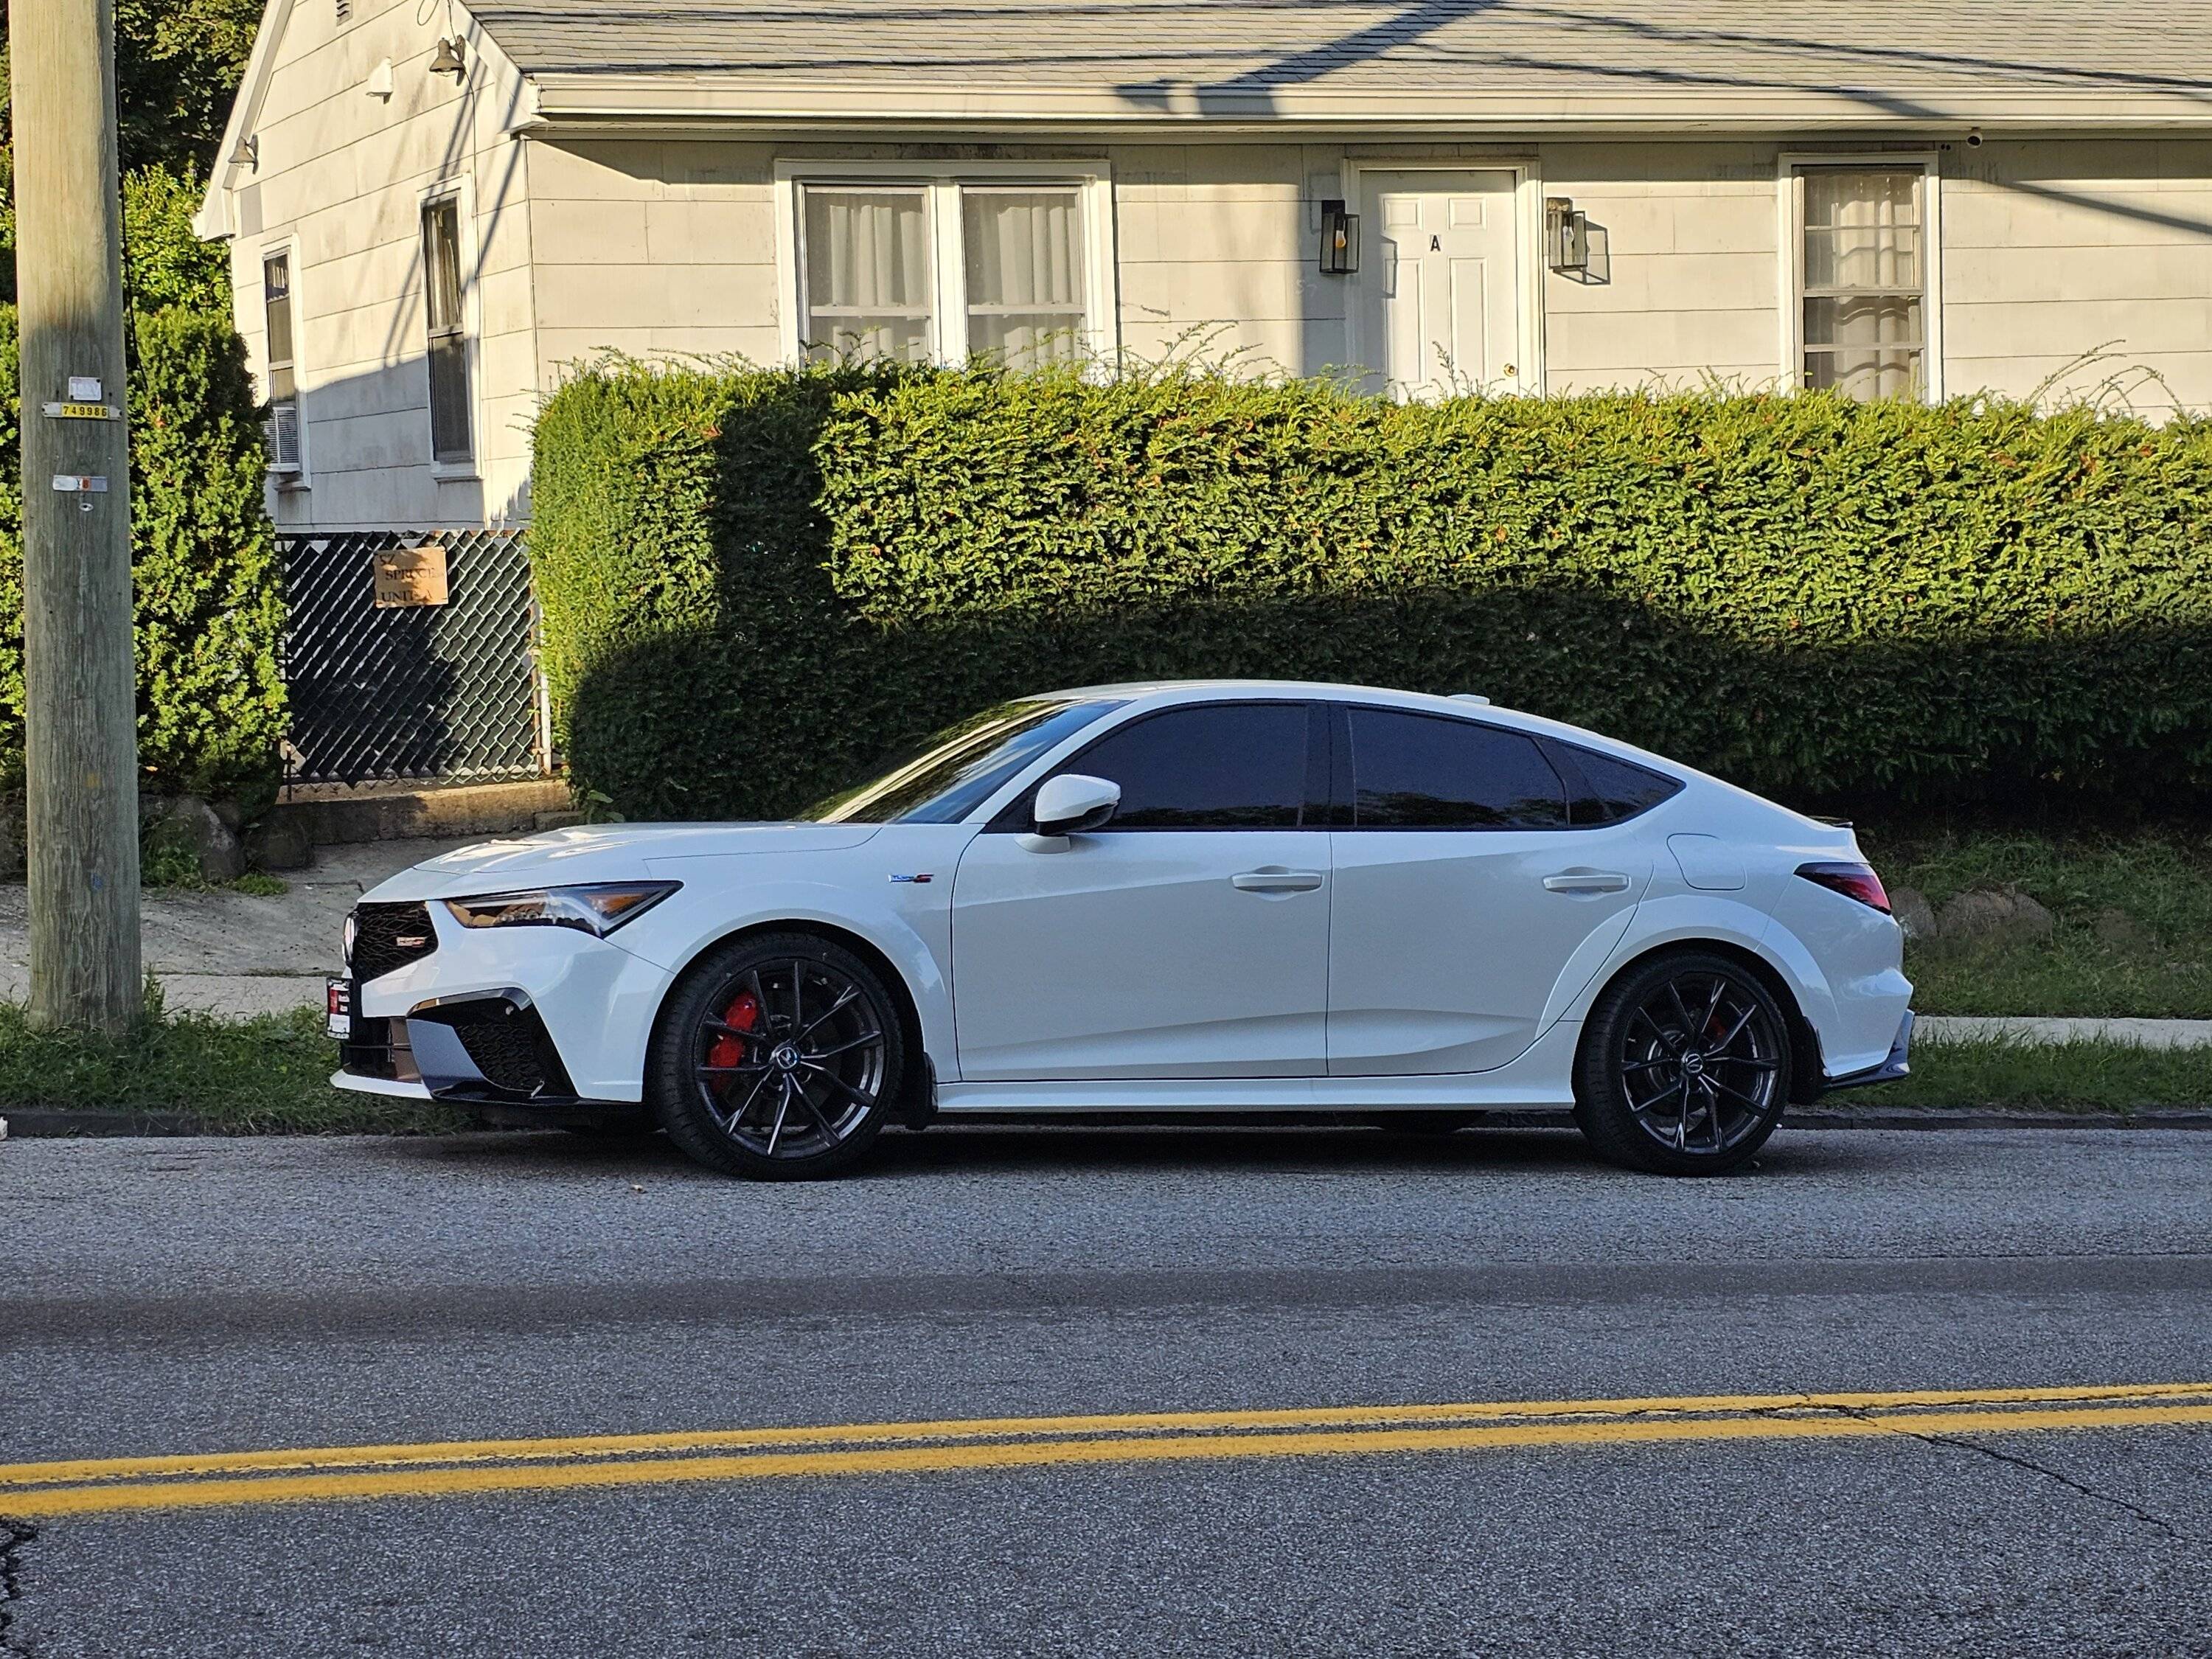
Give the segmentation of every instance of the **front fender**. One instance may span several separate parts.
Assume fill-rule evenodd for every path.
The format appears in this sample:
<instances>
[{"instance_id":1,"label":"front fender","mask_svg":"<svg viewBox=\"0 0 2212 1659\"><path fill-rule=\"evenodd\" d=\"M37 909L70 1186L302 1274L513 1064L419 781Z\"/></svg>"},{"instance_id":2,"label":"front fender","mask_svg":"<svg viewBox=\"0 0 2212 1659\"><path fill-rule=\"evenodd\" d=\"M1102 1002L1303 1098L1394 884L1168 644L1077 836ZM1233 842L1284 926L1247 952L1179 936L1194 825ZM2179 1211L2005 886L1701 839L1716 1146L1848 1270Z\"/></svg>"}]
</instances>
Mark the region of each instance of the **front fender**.
<instances>
[{"instance_id":1,"label":"front fender","mask_svg":"<svg viewBox=\"0 0 2212 1659\"><path fill-rule=\"evenodd\" d=\"M861 939L883 956L900 976L919 1017L924 1049L942 1078L956 1077L949 965L951 881L916 887L886 884L883 898L868 902L850 884L793 878L759 880L757 863L748 866L741 887L696 868L702 860L655 861L653 873L683 878L688 890L677 902L659 906L620 933L623 947L666 969L673 980L723 940L744 931L781 926L809 926Z\"/></svg>"}]
</instances>

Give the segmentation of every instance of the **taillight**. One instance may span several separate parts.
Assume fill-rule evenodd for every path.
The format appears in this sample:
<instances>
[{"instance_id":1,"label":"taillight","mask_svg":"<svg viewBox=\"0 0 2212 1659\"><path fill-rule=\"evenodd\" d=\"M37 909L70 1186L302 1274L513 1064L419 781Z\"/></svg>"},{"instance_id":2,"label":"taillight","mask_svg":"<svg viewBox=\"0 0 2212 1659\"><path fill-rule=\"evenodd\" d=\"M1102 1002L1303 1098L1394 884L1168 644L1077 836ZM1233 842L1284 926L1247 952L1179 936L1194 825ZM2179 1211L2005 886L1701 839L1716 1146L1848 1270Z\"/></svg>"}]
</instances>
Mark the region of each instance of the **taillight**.
<instances>
[{"instance_id":1,"label":"taillight","mask_svg":"<svg viewBox=\"0 0 2212 1659\"><path fill-rule=\"evenodd\" d=\"M1881 879L1869 865L1851 862L1814 862L1798 866L1796 874L1887 915L1892 909Z\"/></svg>"}]
</instances>

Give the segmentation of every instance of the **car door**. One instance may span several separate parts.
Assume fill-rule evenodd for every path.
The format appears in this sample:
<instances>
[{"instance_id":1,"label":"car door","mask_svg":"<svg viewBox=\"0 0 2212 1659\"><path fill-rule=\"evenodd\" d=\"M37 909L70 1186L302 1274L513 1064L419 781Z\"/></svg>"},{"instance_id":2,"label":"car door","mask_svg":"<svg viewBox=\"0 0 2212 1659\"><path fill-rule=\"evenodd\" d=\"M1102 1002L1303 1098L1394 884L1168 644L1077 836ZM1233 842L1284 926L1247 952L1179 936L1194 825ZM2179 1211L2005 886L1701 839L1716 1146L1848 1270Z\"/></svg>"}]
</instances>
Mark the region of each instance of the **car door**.
<instances>
[{"instance_id":1,"label":"car door","mask_svg":"<svg viewBox=\"0 0 2212 1659\"><path fill-rule=\"evenodd\" d=\"M952 951L956 1036L961 1076L968 1081L1319 1076L1325 1069L1329 903L1326 732L1320 711L1305 702L1199 702L1140 716L1110 731L1054 770L1111 779L1123 792L1115 817L1099 830L1068 836L1061 851L1030 835L1032 787L970 843L955 874Z\"/></svg>"},{"instance_id":2,"label":"car door","mask_svg":"<svg viewBox=\"0 0 2212 1659\"><path fill-rule=\"evenodd\" d=\"M1449 1073L1488 1070L1515 1060L1539 1035L1540 1017L1571 957L1593 939L1607 950L1623 933L1652 870L1652 856L1636 826L1571 828L1568 787L1539 743L1528 734L1467 718L1354 706L1342 711L1337 729L1352 822L1332 832L1333 915L1330 954L1329 1072L1335 1076Z\"/></svg>"}]
</instances>

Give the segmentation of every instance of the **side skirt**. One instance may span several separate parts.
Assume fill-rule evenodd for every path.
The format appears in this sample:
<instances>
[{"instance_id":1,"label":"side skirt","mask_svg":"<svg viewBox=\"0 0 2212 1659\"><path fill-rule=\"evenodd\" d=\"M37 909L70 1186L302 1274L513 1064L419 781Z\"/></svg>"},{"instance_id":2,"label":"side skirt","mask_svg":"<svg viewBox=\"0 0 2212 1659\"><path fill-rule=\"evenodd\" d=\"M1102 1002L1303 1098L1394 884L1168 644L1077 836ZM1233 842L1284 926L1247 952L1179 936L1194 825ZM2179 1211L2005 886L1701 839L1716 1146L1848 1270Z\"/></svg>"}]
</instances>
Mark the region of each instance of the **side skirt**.
<instances>
[{"instance_id":1,"label":"side skirt","mask_svg":"<svg viewBox=\"0 0 2212 1659\"><path fill-rule=\"evenodd\" d=\"M1580 1035L1580 1023L1562 1021L1551 1027L1529 1049L1504 1066L1478 1073L1296 1079L1119 1079L975 1083L939 1081L937 1091L938 1114L949 1118L969 1113L1054 1114L1114 1111L1192 1114L1294 1111L1494 1110L1572 1106L1571 1066Z\"/></svg>"}]
</instances>

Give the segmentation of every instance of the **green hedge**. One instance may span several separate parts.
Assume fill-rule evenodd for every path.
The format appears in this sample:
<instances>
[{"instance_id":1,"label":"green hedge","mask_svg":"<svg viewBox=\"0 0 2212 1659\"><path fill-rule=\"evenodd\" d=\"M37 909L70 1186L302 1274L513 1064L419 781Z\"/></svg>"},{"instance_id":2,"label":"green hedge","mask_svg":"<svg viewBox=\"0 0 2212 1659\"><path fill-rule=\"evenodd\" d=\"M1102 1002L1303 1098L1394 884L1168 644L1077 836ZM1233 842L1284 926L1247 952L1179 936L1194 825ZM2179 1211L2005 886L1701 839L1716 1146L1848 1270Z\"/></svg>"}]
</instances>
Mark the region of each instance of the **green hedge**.
<instances>
[{"instance_id":1,"label":"green hedge","mask_svg":"<svg viewBox=\"0 0 2212 1659\"><path fill-rule=\"evenodd\" d=\"M551 399L538 427L532 541L558 716L576 782L635 815L768 817L798 807L884 750L988 701L1026 690L1163 674L1307 676L1438 690L1467 690L1619 735L1796 802L1956 799L2058 791L2155 801L2212 787L2212 422L2168 424L1971 399L1940 406L1705 392L1389 404L1322 380L1265 384L1172 369L1103 384L1062 373L664 370L614 362L580 376Z\"/></svg>"},{"instance_id":2,"label":"green hedge","mask_svg":"<svg viewBox=\"0 0 2212 1659\"><path fill-rule=\"evenodd\" d=\"M277 658L284 614L274 533L264 510L264 448L242 345L226 316L172 308L134 318L136 362L131 375L131 502L140 761L147 786L163 792L239 796L265 788L276 775L286 708ZM16 324L14 308L0 306L0 791L21 787L23 760L22 606Z\"/></svg>"}]
</instances>

